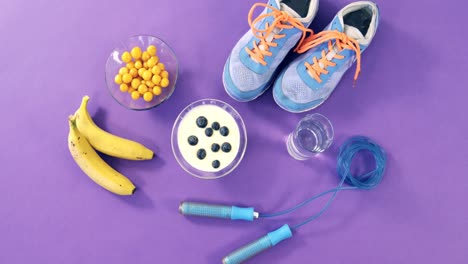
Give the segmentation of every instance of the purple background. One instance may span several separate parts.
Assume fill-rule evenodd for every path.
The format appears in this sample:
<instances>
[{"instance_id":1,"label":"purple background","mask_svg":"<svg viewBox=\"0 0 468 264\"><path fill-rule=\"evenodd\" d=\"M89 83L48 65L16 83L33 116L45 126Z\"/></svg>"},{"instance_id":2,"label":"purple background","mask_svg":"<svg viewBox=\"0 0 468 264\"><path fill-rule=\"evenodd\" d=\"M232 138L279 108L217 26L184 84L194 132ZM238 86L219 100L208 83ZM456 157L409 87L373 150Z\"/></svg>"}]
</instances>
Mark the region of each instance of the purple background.
<instances>
[{"instance_id":1,"label":"purple background","mask_svg":"<svg viewBox=\"0 0 468 264\"><path fill-rule=\"evenodd\" d=\"M468 256L468 216L466 204L468 153L466 86L467 57L465 48L466 32L462 24L466 19L466 1L418 1L396 0L378 1L382 15L381 24L375 40L363 57L362 73L356 88L352 88L352 73L348 73L330 99L315 112L323 113L334 122L337 135L333 149L323 156L306 162L294 161L286 152L284 139L302 116L285 112L275 105L270 91L252 103L236 103L225 94L221 80L222 67L233 45L248 28L246 18L253 1L195 1L173 0L133 1L37 1L16 0L0 2L0 43L1 117L0 263L220 263L221 258L234 249L286 223L295 223L319 209L324 199L286 218L245 223L183 218L177 211L179 201L189 199L254 206L261 211L273 211L278 208L285 208L337 184L334 168L337 147L350 135L359 134L371 136L389 152L388 170L381 185L376 190L341 193L327 213L318 220L300 230L293 239L256 258L252 263L466 263ZM188 176L176 163L170 147L170 134L173 122L180 111L192 101L209 97L224 100L238 109L247 124L249 143L244 160L235 172L222 180L204 181ZM126 110L109 97L104 80L104 66L108 54L119 41L140 33L159 36L173 46L180 60L180 78L174 95L166 104L152 111L138 112ZM81 172L68 153L66 138L68 131L66 119L77 108L84 94L91 95L90 110L99 125L115 134L135 139L157 150L158 158L147 163L108 159L113 166L128 176L140 189L133 197L117 197L95 185ZM349 0L322 0L319 14L312 27L322 29Z\"/></svg>"}]
</instances>

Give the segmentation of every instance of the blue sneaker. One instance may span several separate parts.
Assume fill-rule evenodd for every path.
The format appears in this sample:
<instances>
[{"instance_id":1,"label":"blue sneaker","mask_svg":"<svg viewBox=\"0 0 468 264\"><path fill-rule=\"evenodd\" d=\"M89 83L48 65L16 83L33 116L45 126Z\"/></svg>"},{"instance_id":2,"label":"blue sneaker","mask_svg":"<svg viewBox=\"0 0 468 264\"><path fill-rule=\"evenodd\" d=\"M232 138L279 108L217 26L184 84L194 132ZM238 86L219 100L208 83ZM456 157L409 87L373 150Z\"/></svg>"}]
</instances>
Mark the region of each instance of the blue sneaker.
<instances>
[{"instance_id":1,"label":"blue sneaker","mask_svg":"<svg viewBox=\"0 0 468 264\"><path fill-rule=\"evenodd\" d=\"M256 3L249 12L248 22L252 29L243 36L234 47L225 65L223 73L223 83L226 91L233 99L244 102L253 100L266 91L274 81L278 66L293 47L299 42L300 45L305 39L307 33L314 33L308 27L315 16L318 9L318 0L270 0L268 4ZM258 7L265 7L264 11L256 19L252 21L252 17L254 10Z\"/></svg>"},{"instance_id":2,"label":"blue sneaker","mask_svg":"<svg viewBox=\"0 0 468 264\"><path fill-rule=\"evenodd\" d=\"M379 23L379 10L375 3L367 1L358 1L350 4L341 10L325 30L306 39L298 49L298 53L304 53L296 59L285 69L281 72L274 84L273 95L277 104L287 111L296 113L311 110L322 104L332 93L344 74L356 61L357 67L354 78L355 82L360 74L361 55L374 38Z\"/></svg>"}]
</instances>

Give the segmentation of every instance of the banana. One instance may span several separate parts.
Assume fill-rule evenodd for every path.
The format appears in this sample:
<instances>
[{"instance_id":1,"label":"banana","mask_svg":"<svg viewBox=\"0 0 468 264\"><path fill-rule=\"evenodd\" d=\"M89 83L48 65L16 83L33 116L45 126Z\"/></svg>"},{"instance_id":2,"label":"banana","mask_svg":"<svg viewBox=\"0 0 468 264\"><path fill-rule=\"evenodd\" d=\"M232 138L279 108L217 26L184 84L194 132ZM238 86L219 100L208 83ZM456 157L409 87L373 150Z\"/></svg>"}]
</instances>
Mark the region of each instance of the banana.
<instances>
[{"instance_id":1,"label":"banana","mask_svg":"<svg viewBox=\"0 0 468 264\"><path fill-rule=\"evenodd\" d=\"M68 143L70 152L75 161L82 170L86 174L95 182L102 187L113 193L121 195L131 195L135 192L136 188L131 181L108 165L96 152L91 146L87 140L78 130L76 126L76 121L74 116L69 116L69 128Z\"/></svg>"},{"instance_id":2,"label":"banana","mask_svg":"<svg viewBox=\"0 0 468 264\"><path fill-rule=\"evenodd\" d=\"M155 153L141 144L109 133L103 130L96 125L89 114L87 107L89 96L84 96L81 104L79 108L75 113L77 126L82 135L84 135L94 149L111 156L131 160L151 160L154 156Z\"/></svg>"}]
</instances>

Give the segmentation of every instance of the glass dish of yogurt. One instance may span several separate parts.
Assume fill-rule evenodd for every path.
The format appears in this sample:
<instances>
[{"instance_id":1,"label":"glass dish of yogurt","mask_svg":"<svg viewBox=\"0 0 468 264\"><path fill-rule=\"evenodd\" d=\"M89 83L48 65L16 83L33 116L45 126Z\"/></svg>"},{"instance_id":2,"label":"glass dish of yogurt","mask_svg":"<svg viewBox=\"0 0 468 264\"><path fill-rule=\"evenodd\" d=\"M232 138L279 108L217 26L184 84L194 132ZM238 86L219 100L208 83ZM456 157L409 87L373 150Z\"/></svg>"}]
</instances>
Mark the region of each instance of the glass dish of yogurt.
<instances>
[{"instance_id":1,"label":"glass dish of yogurt","mask_svg":"<svg viewBox=\"0 0 468 264\"><path fill-rule=\"evenodd\" d=\"M171 140L173 152L176 159L181 167L190 174L196 177L204 179L217 179L225 176L234 170L242 160L247 146L247 135L245 125L239 113L231 106L224 102L214 99L204 99L195 102L186 107L178 116L173 126Z\"/></svg>"}]
</instances>

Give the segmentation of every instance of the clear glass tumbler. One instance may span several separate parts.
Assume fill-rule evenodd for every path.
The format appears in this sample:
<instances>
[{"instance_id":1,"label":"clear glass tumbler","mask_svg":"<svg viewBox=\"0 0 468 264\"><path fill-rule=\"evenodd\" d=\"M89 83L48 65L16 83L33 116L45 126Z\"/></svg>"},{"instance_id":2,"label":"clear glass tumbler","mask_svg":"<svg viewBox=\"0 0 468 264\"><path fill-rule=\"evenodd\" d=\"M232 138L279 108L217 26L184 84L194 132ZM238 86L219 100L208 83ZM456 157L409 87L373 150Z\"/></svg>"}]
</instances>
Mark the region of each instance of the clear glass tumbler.
<instances>
[{"instance_id":1,"label":"clear glass tumbler","mask_svg":"<svg viewBox=\"0 0 468 264\"><path fill-rule=\"evenodd\" d=\"M305 160L315 155L324 151L329 148L333 141L334 133L333 127L329 119L322 115L317 113L306 115L300 122L299 122L295 130L288 136L287 143L287 148L290 155L297 160Z\"/></svg>"}]
</instances>

